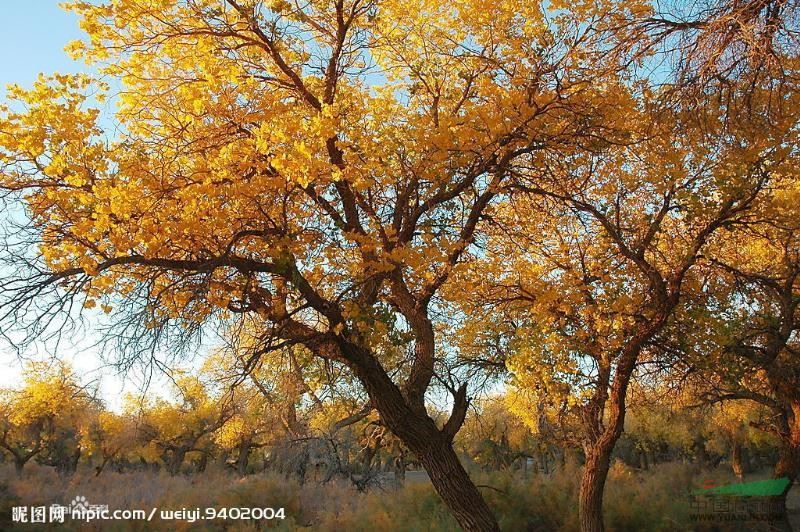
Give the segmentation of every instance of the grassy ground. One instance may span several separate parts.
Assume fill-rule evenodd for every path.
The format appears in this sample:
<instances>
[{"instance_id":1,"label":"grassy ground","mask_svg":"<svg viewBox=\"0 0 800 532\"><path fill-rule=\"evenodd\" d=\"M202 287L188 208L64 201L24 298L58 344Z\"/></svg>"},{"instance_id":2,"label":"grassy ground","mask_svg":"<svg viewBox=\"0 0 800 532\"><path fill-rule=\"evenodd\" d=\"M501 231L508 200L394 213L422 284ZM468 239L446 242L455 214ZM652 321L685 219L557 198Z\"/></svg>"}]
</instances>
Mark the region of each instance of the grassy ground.
<instances>
[{"instance_id":1,"label":"grassy ground","mask_svg":"<svg viewBox=\"0 0 800 532\"><path fill-rule=\"evenodd\" d=\"M206 520L193 523L155 518L152 522L120 521L79 525L75 522L58 528L68 530L259 530L270 528L281 530L414 531L457 531L456 525L433 491L423 472L410 472L402 489L377 489L362 494L343 481L300 484L296 481L269 474L260 474L241 479L228 472L213 470L191 477L142 472L119 474L107 471L97 478L87 469L68 479L60 479L48 468L32 465L21 479L16 478L12 468L0 465L0 530L37 530L45 527L11 523L12 506L68 505L75 496L83 496L91 504L107 504L110 509L151 509L168 510L234 507L284 508L286 519L267 521ZM610 531L656 531L692 530L688 492L710 482L718 485L736 481L726 468L703 473L686 464L661 464L644 473L618 464L612 468L606 491L606 523ZM475 473L473 477L494 509L504 530L571 531L577 528L577 508L576 495L579 470L578 465L569 465L550 476L515 473ZM800 496L795 489L791 499L795 518L800 517ZM738 530L750 530L755 528L743 523ZM764 473L751 478L764 478ZM702 530L716 530L707 526Z\"/></svg>"}]
</instances>

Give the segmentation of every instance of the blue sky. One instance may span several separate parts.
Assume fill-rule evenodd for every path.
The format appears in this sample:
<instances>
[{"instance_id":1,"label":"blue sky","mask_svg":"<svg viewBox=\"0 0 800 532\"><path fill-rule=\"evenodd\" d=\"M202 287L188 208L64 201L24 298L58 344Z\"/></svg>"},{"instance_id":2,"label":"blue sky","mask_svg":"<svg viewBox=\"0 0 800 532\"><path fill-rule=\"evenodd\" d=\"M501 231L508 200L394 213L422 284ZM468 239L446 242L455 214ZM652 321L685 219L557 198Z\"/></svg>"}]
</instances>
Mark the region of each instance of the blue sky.
<instances>
[{"instance_id":1,"label":"blue sky","mask_svg":"<svg viewBox=\"0 0 800 532\"><path fill-rule=\"evenodd\" d=\"M36 78L39 73L66 72L82 71L86 69L83 64L72 61L62 49L69 41L83 37L76 16L58 7L60 0L37 0L29 1L11 0L3 3L3 30L0 34L0 85L4 94L6 84L14 82L24 86L30 85Z\"/></svg>"},{"instance_id":2,"label":"blue sky","mask_svg":"<svg viewBox=\"0 0 800 532\"><path fill-rule=\"evenodd\" d=\"M63 49L67 42L84 37L79 27L77 17L59 7L60 0L9 0L2 3L4 24L3 30L0 34L0 101L4 100L6 84L15 83L24 87L30 86L40 73L50 74L56 72L64 73L90 71L83 63L72 61ZM34 346L25 353L25 358L44 358L52 354L71 363L86 382L96 382L100 384L101 395L111 408L119 408L123 392L138 392L137 378L126 380L121 379L108 370L104 370L96 349L92 345L91 333L71 339L72 344L62 344L54 354L44 345ZM13 350L0 344L0 387L14 386L20 382L22 361Z\"/></svg>"}]
</instances>

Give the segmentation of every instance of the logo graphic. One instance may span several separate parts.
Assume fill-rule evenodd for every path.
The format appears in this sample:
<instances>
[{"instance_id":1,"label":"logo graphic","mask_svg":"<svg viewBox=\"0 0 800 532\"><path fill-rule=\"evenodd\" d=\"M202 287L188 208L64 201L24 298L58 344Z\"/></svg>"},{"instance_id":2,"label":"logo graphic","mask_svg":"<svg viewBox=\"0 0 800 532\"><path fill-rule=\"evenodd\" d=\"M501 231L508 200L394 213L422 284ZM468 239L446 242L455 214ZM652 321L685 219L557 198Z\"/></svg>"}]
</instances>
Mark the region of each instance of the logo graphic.
<instances>
[{"instance_id":1,"label":"logo graphic","mask_svg":"<svg viewBox=\"0 0 800 532\"><path fill-rule=\"evenodd\" d=\"M732 484L715 487L710 486L710 481L704 482L704 488L690 493L689 498L691 511L690 516L692 521L724 522L743 521L762 521L773 522L785 519L785 510L783 496L791 485L791 480L784 478L764 480L738 484Z\"/></svg>"},{"instance_id":2,"label":"logo graphic","mask_svg":"<svg viewBox=\"0 0 800 532\"><path fill-rule=\"evenodd\" d=\"M90 510L90 506L84 496L78 495L71 501L70 506L70 513L85 513Z\"/></svg>"},{"instance_id":3,"label":"logo graphic","mask_svg":"<svg viewBox=\"0 0 800 532\"><path fill-rule=\"evenodd\" d=\"M791 481L784 476L783 478L763 480L738 484L732 484L715 487L705 487L692 493L695 495L723 495L740 496L763 497L772 497L782 495L789 486Z\"/></svg>"}]
</instances>

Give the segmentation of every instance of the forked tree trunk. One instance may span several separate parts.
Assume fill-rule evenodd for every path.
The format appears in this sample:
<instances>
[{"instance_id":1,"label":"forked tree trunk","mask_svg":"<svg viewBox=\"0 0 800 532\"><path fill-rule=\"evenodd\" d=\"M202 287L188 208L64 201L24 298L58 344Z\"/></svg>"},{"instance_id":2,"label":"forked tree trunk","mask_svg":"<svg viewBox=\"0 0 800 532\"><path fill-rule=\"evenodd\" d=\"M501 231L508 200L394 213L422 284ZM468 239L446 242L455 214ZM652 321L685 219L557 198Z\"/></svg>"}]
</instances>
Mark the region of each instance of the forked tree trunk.
<instances>
[{"instance_id":1,"label":"forked tree trunk","mask_svg":"<svg viewBox=\"0 0 800 532\"><path fill-rule=\"evenodd\" d=\"M607 448L594 447L587 450L585 463L580 484L579 499L579 515L580 531L585 532L600 532L604 530L602 509L604 488L610 465L610 458L613 445Z\"/></svg>"},{"instance_id":2,"label":"forked tree trunk","mask_svg":"<svg viewBox=\"0 0 800 532\"><path fill-rule=\"evenodd\" d=\"M610 465L611 454L623 431L626 412L625 401L628 387L640 348L644 340L652 336L646 330L637 335L637 339L631 342L621 356L616 369L616 375L610 386L610 392L606 397L604 388L595 397L593 403L589 403L585 412L590 429L591 438L584 445L586 460L582 475L579 496L579 523L582 532L600 532L604 531L603 518L603 493ZM610 373L607 366L605 373L600 375L602 383L604 374L606 384Z\"/></svg>"},{"instance_id":3,"label":"forked tree trunk","mask_svg":"<svg viewBox=\"0 0 800 532\"><path fill-rule=\"evenodd\" d=\"M374 406L387 426L417 458L427 472L434 488L452 513L462 529L469 532L498 531L499 527L493 514L460 462L452 444L452 434L448 435L437 427L422 405L422 398L417 397L418 405L412 405L373 356L368 352L352 344L343 345L352 368L364 386Z\"/></svg>"}]
</instances>

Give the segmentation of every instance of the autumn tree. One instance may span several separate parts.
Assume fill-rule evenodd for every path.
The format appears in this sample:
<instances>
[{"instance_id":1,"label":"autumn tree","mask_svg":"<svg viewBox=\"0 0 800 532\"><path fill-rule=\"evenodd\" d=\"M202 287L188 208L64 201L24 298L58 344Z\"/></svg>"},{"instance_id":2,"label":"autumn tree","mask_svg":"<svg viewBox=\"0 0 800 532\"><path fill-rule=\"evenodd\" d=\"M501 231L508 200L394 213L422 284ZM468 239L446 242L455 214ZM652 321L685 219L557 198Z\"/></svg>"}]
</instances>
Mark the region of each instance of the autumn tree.
<instances>
[{"instance_id":1,"label":"autumn tree","mask_svg":"<svg viewBox=\"0 0 800 532\"><path fill-rule=\"evenodd\" d=\"M25 465L34 458L47 465L54 466L58 473L66 475L74 473L83 450L80 434L86 417L97 405L90 390L81 385L73 371L68 365L58 362L51 363L35 362L25 366L21 388L3 390L0 414L0 447L12 457L17 473L21 474Z\"/></svg>"},{"instance_id":2,"label":"autumn tree","mask_svg":"<svg viewBox=\"0 0 800 532\"><path fill-rule=\"evenodd\" d=\"M188 454L199 455L201 463L205 463L214 434L230 419L232 412L230 403L212 393L208 385L195 376L181 375L175 381L173 397L164 398L160 397L152 400L144 399L140 404L137 424L143 440L151 455L159 458L171 476L180 473Z\"/></svg>"},{"instance_id":3,"label":"autumn tree","mask_svg":"<svg viewBox=\"0 0 800 532\"><path fill-rule=\"evenodd\" d=\"M702 351L688 348L683 367L689 378L699 383L705 401L712 403L735 401L751 402L766 409L771 415L751 420L749 424L774 436L780 444L780 456L774 470L774 477L796 480L800 471L800 402L797 395L800 388L797 335L800 324L800 249L797 238L797 179L795 167L785 169L747 223L717 242L704 268L707 289L693 304L701 310L694 314L702 318L681 323L694 338L703 338Z\"/></svg>"},{"instance_id":4,"label":"autumn tree","mask_svg":"<svg viewBox=\"0 0 800 532\"><path fill-rule=\"evenodd\" d=\"M81 434L81 441L86 450L87 457L94 462L96 476L98 476L110 465L114 471L121 472L128 465L138 449L144 442L137 425L138 417L129 414L130 412L119 413L103 409L97 409L89 413L89 420L83 424Z\"/></svg>"},{"instance_id":5,"label":"autumn tree","mask_svg":"<svg viewBox=\"0 0 800 532\"><path fill-rule=\"evenodd\" d=\"M510 410L505 395L493 395L475 402L462 430L458 435L457 444L477 463L485 467L497 470L518 467L526 469L529 457L539 459L538 453L540 444L522 419Z\"/></svg>"},{"instance_id":6,"label":"autumn tree","mask_svg":"<svg viewBox=\"0 0 800 532\"><path fill-rule=\"evenodd\" d=\"M741 82L753 88L768 89L775 94L777 103L781 96L797 89L796 60L799 51L797 33L799 3L795 0L732 0L710 1L703 0L696 2L672 2L654 3L652 11L612 14L620 26L630 29L629 37L620 43L615 51L635 62L640 61L646 63L655 57L656 63L668 58L674 65L662 74L670 97L674 102L695 107L702 99L702 94L714 94L723 100L741 88Z\"/></svg>"},{"instance_id":7,"label":"autumn tree","mask_svg":"<svg viewBox=\"0 0 800 532\"><path fill-rule=\"evenodd\" d=\"M691 116L664 108L657 96L645 90L640 96L617 87L628 98L620 109L636 134L625 143L602 143L573 157L531 161L530 167L517 173L520 195L493 215L498 237L489 243L485 261L475 261L475 278L465 277L464 290L483 292L485 305L472 311L480 317L493 311L503 313L506 333L513 336L507 364L520 385L559 398L550 404L580 420L582 445L586 459L580 493L581 529L602 530L602 494L612 451L624 428L627 391L638 365L655 356L654 343L681 303L683 292L701 289L693 268L716 232L746 222L760 193L792 165L794 120L793 105L770 112L767 104L761 117L741 115L735 120L711 98Z\"/></svg>"},{"instance_id":8,"label":"autumn tree","mask_svg":"<svg viewBox=\"0 0 800 532\"><path fill-rule=\"evenodd\" d=\"M234 454L233 466L242 475L247 473L252 451L289 437L305 436L307 432L302 413L298 415L298 410L302 409L303 397L306 392L314 393L305 381L304 368L298 360L296 352L301 349L297 347L288 348L265 359L255 355L253 350L239 344L231 349L224 349L208 359L204 365L203 372L220 390L223 395L220 400L226 402L231 414L219 430L215 432L214 439L224 452ZM256 339L251 335L245 335L240 331L239 340L246 342Z\"/></svg>"},{"instance_id":9,"label":"autumn tree","mask_svg":"<svg viewBox=\"0 0 800 532\"><path fill-rule=\"evenodd\" d=\"M612 133L602 117L619 104L603 82L615 65L599 63L591 47L610 31L603 15L607 9L642 9L640 2L559 5L554 17L537 4L460 2L441 4L358 0L299 3L246 0L168 0L147 3L127 0L104 4L73 2L90 39L69 46L118 87L115 134L103 138L98 112L89 107L99 85L84 77L59 76L39 80L32 89L11 88L12 103L0 120L1 187L25 205L30 230L23 233L28 252L13 252L14 273L4 281L4 315L20 323L38 309L39 325L58 315L77 297L117 315L118 337L126 347L148 347L143 338L181 340L204 324L258 319L265 346L301 345L330 363L344 365L358 378L387 427L421 460L439 494L465 530L495 530L497 523L451 447L468 407L466 382L455 386L451 419L440 428L426 412L425 395L436 375L437 341L432 303L471 248L486 208L498 200L517 163L533 152L570 151L585 138ZM409 332L409 348L395 381L387 370L379 344L391 327Z\"/></svg>"}]
</instances>

